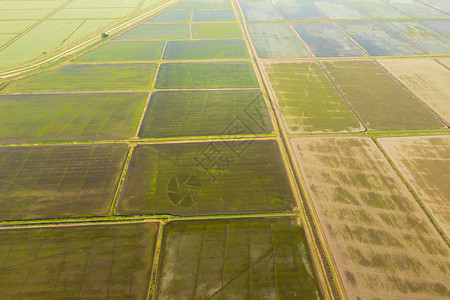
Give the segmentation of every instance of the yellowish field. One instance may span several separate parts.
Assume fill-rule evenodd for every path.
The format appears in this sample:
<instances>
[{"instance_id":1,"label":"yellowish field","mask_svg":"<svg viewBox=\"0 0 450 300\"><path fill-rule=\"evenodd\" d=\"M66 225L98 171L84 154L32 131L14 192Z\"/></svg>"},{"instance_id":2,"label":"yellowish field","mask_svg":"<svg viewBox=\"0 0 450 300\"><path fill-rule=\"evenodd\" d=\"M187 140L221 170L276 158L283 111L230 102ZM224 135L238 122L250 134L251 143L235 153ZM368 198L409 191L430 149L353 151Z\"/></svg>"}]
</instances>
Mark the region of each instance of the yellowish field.
<instances>
[{"instance_id":1,"label":"yellowish field","mask_svg":"<svg viewBox=\"0 0 450 300\"><path fill-rule=\"evenodd\" d=\"M426 103L435 111L448 122L450 122L450 90L448 87L450 80L450 71L431 58L413 58L411 59L388 59L378 60L378 62L400 80L406 86L420 99Z\"/></svg>"},{"instance_id":2,"label":"yellowish field","mask_svg":"<svg viewBox=\"0 0 450 300\"><path fill-rule=\"evenodd\" d=\"M437 222L448 236L450 233L450 208L449 204L450 194L450 136L431 136L427 137L411 137L383 138L377 139L402 174L410 184L419 197L435 218Z\"/></svg>"},{"instance_id":3,"label":"yellowish field","mask_svg":"<svg viewBox=\"0 0 450 300\"><path fill-rule=\"evenodd\" d=\"M438 60L442 63L448 67L446 68L450 68L450 57L447 57L443 58L439 58Z\"/></svg>"},{"instance_id":4,"label":"yellowish field","mask_svg":"<svg viewBox=\"0 0 450 300\"><path fill-rule=\"evenodd\" d=\"M448 247L421 209L412 194L371 139L359 137L344 137L336 138L315 137L291 139L293 146L312 201L339 272L349 299L421 299L448 299L450 295L450 264Z\"/></svg>"}]
</instances>

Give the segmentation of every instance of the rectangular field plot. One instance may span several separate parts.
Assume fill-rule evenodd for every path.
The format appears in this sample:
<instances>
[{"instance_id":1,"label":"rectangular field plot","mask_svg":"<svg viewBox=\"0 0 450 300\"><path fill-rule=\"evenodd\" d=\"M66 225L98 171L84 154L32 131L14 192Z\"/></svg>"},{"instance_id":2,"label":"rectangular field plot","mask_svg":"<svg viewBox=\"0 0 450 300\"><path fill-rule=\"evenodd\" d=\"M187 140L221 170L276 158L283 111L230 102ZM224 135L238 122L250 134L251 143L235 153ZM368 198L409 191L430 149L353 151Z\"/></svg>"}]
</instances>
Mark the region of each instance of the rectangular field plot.
<instances>
[{"instance_id":1,"label":"rectangular field plot","mask_svg":"<svg viewBox=\"0 0 450 300\"><path fill-rule=\"evenodd\" d=\"M209 10L213 9L222 10L228 10L232 9L231 2L227 0L203 1L192 1L188 0L190 1L184 1L177 5L171 8L173 10L198 10L196 9Z\"/></svg>"},{"instance_id":2,"label":"rectangular field plot","mask_svg":"<svg viewBox=\"0 0 450 300\"><path fill-rule=\"evenodd\" d=\"M165 63L161 65L156 84L156 89L197 89L220 88L258 88L258 83L252 65L248 62L226 62L220 63L216 62L210 63Z\"/></svg>"},{"instance_id":3,"label":"rectangular field plot","mask_svg":"<svg viewBox=\"0 0 450 300\"><path fill-rule=\"evenodd\" d=\"M205 59L244 59L249 58L249 56L244 40L197 40L193 41L172 41L168 42L164 53L164 59L169 60L187 60L194 59L192 60Z\"/></svg>"},{"instance_id":4,"label":"rectangular field plot","mask_svg":"<svg viewBox=\"0 0 450 300\"><path fill-rule=\"evenodd\" d=\"M385 2L390 5L410 15L415 18L421 19L422 18L449 18L450 16L444 12L433 8L417 1L393 0L386 0Z\"/></svg>"},{"instance_id":5,"label":"rectangular field plot","mask_svg":"<svg viewBox=\"0 0 450 300\"><path fill-rule=\"evenodd\" d=\"M194 11L193 16L193 22L229 22L236 21L236 18L233 11L231 10L209 10L202 11L204 10L200 11Z\"/></svg>"},{"instance_id":6,"label":"rectangular field plot","mask_svg":"<svg viewBox=\"0 0 450 300\"><path fill-rule=\"evenodd\" d=\"M136 7L130 7L128 8L80 8L68 9L64 8L55 12L49 19L98 19L99 17L103 19L119 19L125 16L134 12Z\"/></svg>"},{"instance_id":7,"label":"rectangular field plot","mask_svg":"<svg viewBox=\"0 0 450 300\"><path fill-rule=\"evenodd\" d=\"M76 59L75 62L127 62L157 60L160 58L164 43L161 41L132 41L130 42L112 42L105 44L82 56Z\"/></svg>"},{"instance_id":8,"label":"rectangular field plot","mask_svg":"<svg viewBox=\"0 0 450 300\"><path fill-rule=\"evenodd\" d=\"M145 22L149 23L168 22L187 22L191 21L191 17L192 13L191 11L167 11Z\"/></svg>"},{"instance_id":9,"label":"rectangular field plot","mask_svg":"<svg viewBox=\"0 0 450 300\"><path fill-rule=\"evenodd\" d=\"M192 39L224 39L243 38L242 33L240 28L237 23L195 23L191 25L192 35Z\"/></svg>"},{"instance_id":10,"label":"rectangular field plot","mask_svg":"<svg viewBox=\"0 0 450 300\"><path fill-rule=\"evenodd\" d=\"M399 83L387 72L379 65L373 61L364 61L325 61L322 63L330 74L339 89L350 104L361 118L367 128L371 130L403 130L434 129L443 128L443 123L415 97Z\"/></svg>"},{"instance_id":11,"label":"rectangular field plot","mask_svg":"<svg viewBox=\"0 0 450 300\"><path fill-rule=\"evenodd\" d=\"M401 19L410 18L409 16L383 2L379 1L367 0L345 0L353 7L367 15L375 19Z\"/></svg>"},{"instance_id":12,"label":"rectangular field plot","mask_svg":"<svg viewBox=\"0 0 450 300\"><path fill-rule=\"evenodd\" d=\"M321 299L321 294L313 263L304 232L293 218L251 218L245 219L182 221L169 222L164 228L163 239L155 293L157 299L184 299L188 294L194 299L266 299L270 298L287 299Z\"/></svg>"},{"instance_id":13,"label":"rectangular field plot","mask_svg":"<svg viewBox=\"0 0 450 300\"><path fill-rule=\"evenodd\" d=\"M431 20L429 21L422 21L422 23L426 24L426 25L431 27L436 30L448 36L450 36L450 20L441 20L437 21L435 20Z\"/></svg>"},{"instance_id":14,"label":"rectangular field plot","mask_svg":"<svg viewBox=\"0 0 450 300\"><path fill-rule=\"evenodd\" d=\"M417 55L424 54L424 52L399 37L379 24L374 22L337 22L338 26L340 27L372 56L385 56L408 55Z\"/></svg>"},{"instance_id":15,"label":"rectangular field plot","mask_svg":"<svg viewBox=\"0 0 450 300\"><path fill-rule=\"evenodd\" d=\"M156 64L97 64L93 65L66 65L57 69L35 75L19 80L11 82L4 90L8 93L66 92L81 91L107 91L130 90L144 90L149 88L156 69Z\"/></svg>"},{"instance_id":16,"label":"rectangular field plot","mask_svg":"<svg viewBox=\"0 0 450 300\"><path fill-rule=\"evenodd\" d=\"M318 64L314 62L307 62L303 63L268 63L264 64L264 68L276 97L277 103L281 110L283 119L290 134L298 134L308 132L332 132L361 131L363 128L344 101L323 72Z\"/></svg>"},{"instance_id":17,"label":"rectangular field plot","mask_svg":"<svg viewBox=\"0 0 450 300\"><path fill-rule=\"evenodd\" d=\"M159 225L155 223L120 224L114 224L66 226L5 229L0 230L0 255L2 262L0 269L0 293L4 299L76 299L80 298L91 299L109 298L130 299L146 299L153 266L153 261Z\"/></svg>"},{"instance_id":18,"label":"rectangular field plot","mask_svg":"<svg viewBox=\"0 0 450 300\"><path fill-rule=\"evenodd\" d=\"M450 188L449 184L450 176L450 136L431 136L428 137L379 138L378 141L399 170L409 183L443 230L448 236L450 232L450 208L448 204L450 197Z\"/></svg>"},{"instance_id":19,"label":"rectangular field plot","mask_svg":"<svg viewBox=\"0 0 450 300\"><path fill-rule=\"evenodd\" d=\"M314 54L317 57L346 57L367 56L364 52L333 24L325 22L304 22L300 23L291 23L292 26Z\"/></svg>"},{"instance_id":20,"label":"rectangular field plot","mask_svg":"<svg viewBox=\"0 0 450 300\"><path fill-rule=\"evenodd\" d=\"M320 12L309 3L305 1L299 0L288 1L282 0L274 0L274 4L281 13L286 20L318 20L327 19Z\"/></svg>"},{"instance_id":21,"label":"rectangular field plot","mask_svg":"<svg viewBox=\"0 0 450 300\"><path fill-rule=\"evenodd\" d=\"M385 22L380 22L412 43L416 45L427 52L431 54L443 54L450 53L450 39L444 35L432 29L425 25L416 21L403 21L399 22L393 21L389 21Z\"/></svg>"},{"instance_id":22,"label":"rectangular field plot","mask_svg":"<svg viewBox=\"0 0 450 300\"><path fill-rule=\"evenodd\" d=\"M250 36L259 58L299 58L310 57L309 53L305 47L288 25L284 23L248 23L247 25Z\"/></svg>"},{"instance_id":23,"label":"rectangular field plot","mask_svg":"<svg viewBox=\"0 0 450 300\"><path fill-rule=\"evenodd\" d=\"M117 213L123 215L158 214L189 215L228 214L263 212L280 212L293 210L295 204L282 158L276 141L270 140L261 141L241 140L237 141L220 142L150 145L137 146L133 154L120 198Z\"/></svg>"},{"instance_id":24,"label":"rectangular field plot","mask_svg":"<svg viewBox=\"0 0 450 300\"><path fill-rule=\"evenodd\" d=\"M396 77L412 91L417 96L449 123L450 123L450 92L448 88L448 84L450 81L450 71L434 60L426 58L415 58L411 59L392 59L378 60L379 63Z\"/></svg>"},{"instance_id":25,"label":"rectangular field plot","mask_svg":"<svg viewBox=\"0 0 450 300\"><path fill-rule=\"evenodd\" d=\"M116 40L160 40L183 39L190 39L189 24L142 24L119 36Z\"/></svg>"},{"instance_id":26,"label":"rectangular field plot","mask_svg":"<svg viewBox=\"0 0 450 300\"><path fill-rule=\"evenodd\" d=\"M43 18L47 15L52 12L52 9L1 9L0 12L0 20L38 20Z\"/></svg>"},{"instance_id":27,"label":"rectangular field plot","mask_svg":"<svg viewBox=\"0 0 450 300\"><path fill-rule=\"evenodd\" d=\"M0 34L9 33L20 33L35 23L37 22L33 20L22 20L6 21L2 20L1 22L0 20Z\"/></svg>"},{"instance_id":28,"label":"rectangular field plot","mask_svg":"<svg viewBox=\"0 0 450 300\"><path fill-rule=\"evenodd\" d=\"M348 299L371 299L375 296L381 299L447 299L450 295L449 258L450 252L447 245L421 209L416 200L382 153L370 138L343 137L339 138L298 138L292 140L300 168L321 226L340 274Z\"/></svg>"},{"instance_id":29,"label":"rectangular field plot","mask_svg":"<svg viewBox=\"0 0 450 300\"><path fill-rule=\"evenodd\" d=\"M195 136L225 135L242 134L272 133L272 127L262 94L258 89L250 91L194 91L172 92L157 92L153 94L139 136L143 138L162 137ZM240 127L236 128L232 125L238 123Z\"/></svg>"},{"instance_id":30,"label":"rectangular field plot","mask_svg":"<svg viewBox=\"0 0 450 300\"><path fill-rule=\"evenodd\" d=\"M311 0L312 3L319 9L330 19L368 19L368 17L350 6L342 0Z\"/></svg>"},{"instance_id":31,"label":"rectangular field plot","mask_svg":"<svg viewBox=\"0 0 450 300\"><path fill-rule=\"evenodd\" d=\"M116 187L128 152L128 147L124 144L108 145L47 146L23 147L0 147L0 220L34 219L93 216L103 216L108 214L116 191Z\"/></svg>"},{"instance_id":32,"label":"rectangular field plot","mask_svg":"<svg viewBox=\"0 0 450 300\"><path fill-rule=\"evenodd\" d=\"M148 97L148 93L119 93L115 94L105 93L88 93L86 94L58 94L36 95L6 95L0 96L0 143L37 142L104 140L113 140L130 138L134 136L145 102Z\"/></svg>"},{"instance_id":33,"label":"rectangular field plot","mask_svg":"<svg viewBox=\"0 0 450 300\"><path fill-rule=\"evenodd\" d=\"M277 10L271 1L266 0L262 1L239 1L239 5L243 12L244 18L248 21L274 21L283 20L283 17L279 14Z\"/></svg>"}]
</instances>

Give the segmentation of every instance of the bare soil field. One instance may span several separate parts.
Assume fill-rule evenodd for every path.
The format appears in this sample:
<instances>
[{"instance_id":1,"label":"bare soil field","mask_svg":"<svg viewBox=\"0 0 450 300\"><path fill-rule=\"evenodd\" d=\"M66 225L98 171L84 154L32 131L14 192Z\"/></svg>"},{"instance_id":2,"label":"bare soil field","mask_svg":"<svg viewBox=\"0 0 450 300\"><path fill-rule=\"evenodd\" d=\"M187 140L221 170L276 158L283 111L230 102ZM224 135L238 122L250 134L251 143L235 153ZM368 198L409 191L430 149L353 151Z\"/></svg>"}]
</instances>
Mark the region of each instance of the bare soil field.
<instances>
[{"instance_id":1,"label":"bare soil field","mask_svg":"<svg viewBox=\"0 0 450 300\"><path fill-rule=\"evenodd\" d=\"M379 63L396 77L404 84L420 99L426 103L435 111L448 122L450 122L450 90L447 85L450 81L450 71L432 59L426 58L413 58L411 59L388 59L378 60Z\"/></svg>"},{"instance_id":2,"label":"bare soil field","mask_svg":"<svg viewBox=\"0 0 450 300\"><path fill-rule=\"evenodd\" d=\"M397 167L401 173L411 185L414 190L430 211L446 234L450 235L450 208L449 204L450 198L450 136L431 136L429 137L415 137L379 138L378 141Z\"/></svg>"},{"instance_id":3,"label":"bare soil field","mask_svg":"<svg viewBox=\"0 0 450 300\"><path fill-rule=\"evenodd\" d=\"M347 294L350 299L371 299L375 296L379 299L445 299L449 298L450 270L449 251L448 247L422 211L415 199L374 142L368 138L352 137L330 138L315 137L292 139L298 161L314 206L344 285Z\"/></svg>"}]
</instances>

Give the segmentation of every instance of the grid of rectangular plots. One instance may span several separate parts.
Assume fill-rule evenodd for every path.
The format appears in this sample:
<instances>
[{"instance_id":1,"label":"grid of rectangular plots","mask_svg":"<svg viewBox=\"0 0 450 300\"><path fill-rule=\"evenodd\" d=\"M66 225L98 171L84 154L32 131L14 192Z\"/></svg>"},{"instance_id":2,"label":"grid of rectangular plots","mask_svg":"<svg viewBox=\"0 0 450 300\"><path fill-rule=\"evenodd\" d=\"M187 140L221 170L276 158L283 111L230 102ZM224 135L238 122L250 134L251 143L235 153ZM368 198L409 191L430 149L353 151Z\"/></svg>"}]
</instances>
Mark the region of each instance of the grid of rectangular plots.
<instances>
[{"instance_id":1,"label":"grid of rectangular plots","mask_svg":"<svg viewBox=\"0 0 450 300\"><path fill-rule=\"evenodd\" d=\"M380 298L409 298L446 299L449 295L448 257L450 253L448 246L424 213L412 194L372 139L360 137L312 137L291 139L299 165L315 210L342 280L347 296L352 299L372 297L375 293Z\"/></svg>"},{"instance_id":2,"label":"grid of rectangular plots","mask_svg":"<svg viewBox=\"0 0 450 300\"><path fill-rule=\"evenodd\" d=\"M420 99L428 105L438 114L450 124L450 100L450 91L448 88L448 82L450 82L450 71L433 59L425 58L410 58L406 59L388 59L378 60L379 63L397 78Z\"/></svg>"},{"instance_id":3,"label":"grid of rectangular plots","mask_svg":"<svg viewBox=\"0 0 450 300\"><path fill-rule=\"evenodd\" d=\"M250 298L321 299L321 294L313 263L303 229L297 223L295 218L235 218L229 219L186 221L174 221L167 224L163 231L163 242L161 250L155 293L156 298L183 298L187 295L195 299L214 298Z\"/></svg>"},{"instance_id":4,"label":"grid of rectangular plots","mask_svg":"<svg viewBox=\"0 0 450 300\"><path fill-rule=\"evenodd\" d=\"M283 119L287 127L287 131L291 134L299 134L307 132L336 132L361 131L363 128L332 84L322 70L319 63L315 62L302 62L300 63L264 63L264 70L267 75L278 105L281 110Z\"/></svg>"},{"instance_id":5,"label":"grid of rectangular plots","mask_svg":"<svg viewBox=\"0 0 450 300\"><path fill-rule=\"evenodd\" d=\"M156 68L156 64L135 63L133 64L99 64L65 65L56 69L37 74L26 78L11 82L4 90L8 93L18 93L64 92L83 91L111 91L144 90L150 87Z\"/></svg>"},{"instance_id":6,"label":"grid of rectangular plots","mask_svg":"<svg viewBox=\"0 0 450 300\"><path fill-rule=\"evenodd\" d=\"M153 94L139 134L140 138L195 136L260 134L272 132L272 125L261 92L257 90L229 90L225 91L179 91L157 92Z\"/></svg>"},{"instance_id":7,"label":"grid of rectangular plots","mask_svg":"<svg viewBox=\"0 0 450 300\"><path fill-rule=\"evenodd\" d=\"M176 143L152 145L140 145L135 148L120 197L117 211L121 215L164 214L183 215L232 214L264 212L280 212L291 211L295 205L295 200L291 191L289 180L277 142L273 140L237 140L235 141L183 143Z\"/></svg>"},{"instance_id":8,"label":"grid of rectangular plots","mask_svg":"<svg viewBox=\"0 0 450 300\"><path fill-rule=\"evenodd\" d=\"M296 35L294 31L290 28L288 24L279 22L281 23L249 23L247 24L252 43L254 46L259 58L302 58L311 56L308 51Z\"/></svg>"},{"instance_id":9,"label":"grid of rectangular plots","mask_svg":"<svg viewBox=\"0 0 450 300\"><path fill-rule=\"evenodd\" d=\"M361 118L367 128L371 130L437 129L445 127L443 123L414 96L377 63L373 61L359 60L361 61L323 61L322 64L330 74L337 87L356 112Z\"/></svg>"},{"instance_id":10,"label":"grid of rectangular plots","mask_svg":"<svg viewBox=\"0 0 450 300\"><path fill-rule=\"evenodd\" d=\"M109 215L119 179L128 153L128 147L124 144L96 144L94 145L76 145L0 147L0 220L38 219L51 218L97 216Z\"/></svg>"},{"instance_id":11,"label":"grid of rectangular plots","mask_svg":"<svg viewBox=\"0 0 450 300\"><path fill-rule=\"evenodd\" d=\"M80 225L13 228L0 229L0 257L2 261L0 276L0 291L2 298L9 299L24 298L31 299L72 299L79 298L96 299L101 298L144 299L148 297L148 293L158 232L160 224L149 222L137 222L125 224Z\"/></svg>"},{"instance_id":12,"label":"grid of rectangular plots","mask_svg":"<svg viewBox=\"0 0 450 300\"><path fill-rule=\"evenodd\" d=\"M450 172L450 136L428 136L420 137L416 137L399 137L393 138L389 137L377 139L383 148L402 174L411 185L414 190L447 236L450 234L450 208L448 204L448 199L450 199L450 188L448 184L448 179Z\"/></svg>"},{"instance_id":13,"label":"grid of rectangular plots","mask_svg":"<svg viewBox=\"0 0 450 300\"><path fill-rule=\"evenodd\" d=\"M69 93L64 94L16 95L0 95L0 128L0 143L39 142L105 140L114 140L132 138L135 134L145 103L148 98L148 93Z\"/></svg>"},{"instance_id":14,"label":"grid of rectangular plots","mask_svg":"<svg viewBox=\"0 0 450 300\"><path fill-rule=\"evenodd\" d=\"M252 66L250 62L200 62L198 63L163 63L160 67L156 83L156 89L202 89L225 88L258 88L259 86Z\"/></svg>"}]
</instances>

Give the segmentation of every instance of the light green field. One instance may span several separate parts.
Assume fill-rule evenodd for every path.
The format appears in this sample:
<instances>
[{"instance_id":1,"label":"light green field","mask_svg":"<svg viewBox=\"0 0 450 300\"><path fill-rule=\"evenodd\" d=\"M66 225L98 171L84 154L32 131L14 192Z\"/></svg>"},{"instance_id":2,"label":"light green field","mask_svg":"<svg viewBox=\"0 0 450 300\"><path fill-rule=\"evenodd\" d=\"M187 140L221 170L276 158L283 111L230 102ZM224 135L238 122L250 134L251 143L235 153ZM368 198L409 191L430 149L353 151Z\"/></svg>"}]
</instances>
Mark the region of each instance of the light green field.
<instances>
[{"instance_id":1,"label":"light green field","mask_svg":"<svg viewBox=\"0 0 450 300\"><path fill-rule=\"evenodd\" d=\"M373 61L326 61L322 62L325 67L335 82L338 88L356 112L361 118L367 128L373 130L401 130L436 129L443 128L444 124L416 98L379 65Z\"/></svg>"},{"instance_id":2,"label":"light green field","mask_svg":"<svg viewBox=\"0 0 450 300\"><path fill-rule=\"evenodd\" d=\"M166 11L155 17L150 19L151 20L146 21L146 23L169 22L189 22L191 19L192 12L190 11Z\"/></svg>"},{"instance_id":3,"label":"light green field","mask_svg":"<svg viewBox=\"0 0 450 300\"><path fill-rule=\"evenodd\" d=\"M33 10L25 9L15 9L13 10L0 10L0 20L38 20L43 18L52 12L52 10L48 9L37 9Z\"/></svg>"},{"instance_id":4,"label":"light green field","mask_svg":"<svg viewBox=\"0 0 450 300\"><path fill-rule=\"evenodd\" d=\"M140 4L141 0L94 0L96 1L88 0L72 0L69 4L64 7L69 9L80 8L100 8L109 7L118 8L122 7L127 8L131 8L135 7Z\"/></svg>"},{"instance_id":5,"label":"light green field","mask_svg":"<svg viewBox=\"0 0 450 300\"><path fill-rule=\"evenodd\" d=\"M173 10L184 10L203 9L232 9L230 1L225 0L205 1L199 1L193 0L195 1L184 1L177 5L171 8Z\"/></svg>"},{"instance_id":6,"label":"light green field","mask_svg":"<svg viewBox=\"0 0 450 300\"><path fill-rule=\"evenodd\" d=\"M193 16L193 22L229 22L236 21L236 18L233 11L231 10L201 10L199 11L194 11Z\"/></svg>"},{"instance_id":7,"label":"light green field","mask_svg":"<svg viewBox=\"0 0 450 300\"><path fill-rule=\"evenodd\" d=\"M178 60L201 59L242 59L249 58L249 56L244 40L196 40L194 41L172 41L167 44L164 55L164 59L169 60Z\"/></svg>"},{"instance_id":8,"label":"light green field","mask_svg":"<svg viewBox=\"0 0 450 300\"><path fill-rule=\"evenodd\" d=\"M242 33L238 24L236 23L197 23L192 25L192 37L195 39L217 39L238 38L242 38Z\"/></svg>"},{"instance_id":9,"label":"light green field","mask_svg":"<svg viewBox=\"0 0 450 300\"><path fill-rule=\"evenodd\" d=\"M136 27L125 33L117 38L119 40L160 40L183 39L189 39L190 36L189 31L189 26L186 24L144 24Z\"/></svg>"},{"instance_id":10,"label":"light green field","mask_svg":"<svg viewBox=\"0 0 450 300\"><path fill-rule=\"evenodd\" d=\"M147 93L88 93L84 94L59 94L37 95L0 95L0 143L40 142L57 141L109 140L126 139L134 136L145 103L148 97Z\"/></svg>"},{"instance_id":11,"label":"light green field","mask_svg":"<svg viewBox=\"0 0 450 300\"><path fill-rule=\"evenodd\" d=\"M132 90L144 90L149 88L156 69L156 64L97 64L95 65L67 65L57 69L32 76L11 83L4 89L8 93L25 93L56 92L89 91Z\"/></svg>"},{"instance_id":12,"label":"light green field","mask_svg":"<svg viewBox=\"0 0 450 300\"><path fill-rule=\"evenodd\" d=\"M5 44L9 41L13 39L15 36L16 38L16 34L0 34L0 47L4 44Z\"/></svg>"},{"instance_id":13,"label":"light green field","mask_svg":"<svg viewBox=\"0 0 450 300\"><path fill-rule=\"evenodd\" d=\"M154 41L132 41L128 42L111 42L101 46L75 60L75 62L134 62L156 60L160 58L164 42Z\"/></svg>"},{"instance_id":14,"label":"light green field","mask_svg":"<svg viewBox=\"0 0 450 300\"><path fill-rule=\"evenodd\" d=\"M0 34L7 33L20 33L35 23L37 22L33 20L8 21L2 21L4 20L0 21Z\"/></svg>"},{"instance_id":15,"label":"light green field","mask_svg":"<svg viewBox=\"0 0 450 300\"><path fill-rule=\"evenodd\" d=\"M19 10L23 8L31 10L40 9L54 9L61 5L65 3L65 1L57 0L45 1L37 0L29 1L13 0L15 1L7 0L2 0L4 1L0 1L0 11L5 10Z\"/></svg>"},{"instance_id":16,"label":"light green field","mask_svg":"<svg viewBox=\"0 0 450 300\"><path fill-rule=\"evenodd\" d=\"M298 134L308 132L344 132L359 131L363 129L359 122L316 62L305 62L303 63L268 63L264 64L264 68L276 97L277 103L281 110L284 121L287 126L289 134Z\"/></svg>"},{"instance_id":17,"label":"light green field","mask_svg":"<svg viewBox=\"0 0 450 300\"><path fill-rule=\"evenodd\" d=\"M136 9L134 8L75 8L73 9L63 9L58 11L51 16L50 19L95 19L99 18L106 19L118 19L124 16L132 13Z\"/></svg>"},{"instance_id":18,"label":"light green field","mask_svg":"<svg viewBox=\"0 0 450 300\"><path fill-rule=\"evenodd\" d=\"M92 19L90 20L86 20L77 28L75 32L71 33L64 41L63 44L66 44L76 40L84 37L87 36L92 33L92 29L95 28L101 28L105 27L111 23L111 20L107 19L102 19L96 20Z\"/></svg>"},{"instance_id":19,"label":"light green field","mask_svg":"<svg viewBox=\"0 0 450 300\"><path fill-rule=\"evenodd\" d=\"M161 65L156 84L156 89L201 89L224 88L257 88L258 85L252 65L248 62L228 62L218 63L220 62L208 63L165 63Z\"/></svg>"},{"instance_id":20,"label":"light green field","mask_svg":"<svg viewBox=\"0 0 450 300\"><path fill-rule=\"evenodd\" d=\"M197 136L224 135L271 133L273 129L270 120L261 92L253 90L249 91L191 91L159 92L153 93L139 134L141 138L164 137Z\"/></svg>"}]
</instances>

